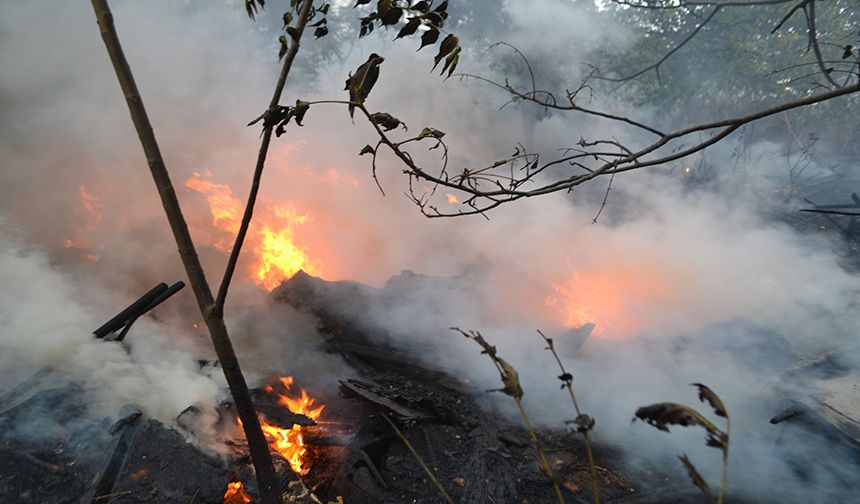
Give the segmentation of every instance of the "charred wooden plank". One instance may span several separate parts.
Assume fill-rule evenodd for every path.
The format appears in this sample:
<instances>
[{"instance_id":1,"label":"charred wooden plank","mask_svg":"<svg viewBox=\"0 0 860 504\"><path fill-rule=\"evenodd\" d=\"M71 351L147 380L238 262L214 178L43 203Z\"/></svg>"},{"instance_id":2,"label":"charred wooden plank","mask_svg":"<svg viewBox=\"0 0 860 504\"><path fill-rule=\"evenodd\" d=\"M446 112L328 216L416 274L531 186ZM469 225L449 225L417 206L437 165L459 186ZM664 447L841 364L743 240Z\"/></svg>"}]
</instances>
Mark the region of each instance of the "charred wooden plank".
<instances>
[{"instance_id":1,"label":"charred wooden plank","mask_svg":"<svg viewBox=\"0 0 860 504\"><path fill-rule=\"evenodd\" d=\"M149 312L168 299L185 287L185 283L179 280L153 299L143 308L129 319L120 333L115 339L115 341L123 341L128 332L137 319Z\"/></svg>"},{"instance_id":2,"label":"charred wooden plank","mask_svg":"<svg viewBox=\"0 0 860 504\"><path fill-rule=\"evenodd\" d=\"M392 412L398 416L400 420L418 420L435 419L434 415L402 405L390 399L371 391L367 385L357 380L351 379L346 380L339 380L342 388L347 394L358 397Z\"/></svg>"},{"instance_id":3,"label":"charred wooden plank","mask_svg":"<svg viewBox=\"0 0 860 504\"><path fill-rule=\"evenodd\" d=\"M157 285L130 305L93 332L97 338L103 338L109 334L118 330L124 326L127 322L161 295L168 290L168 285L162 282Z\"/></svg>"},{"instance_id":4,"label":"charred wooden plank","mask_svg":"<svg viewBox=\"0 0 860 504\"><path fill-rule=\"evenodd\" d=\"M46 379L53 375L54 371L53 368L45 367L38 371L6 393L0 396L0 415L1 415L37 392L44 383Z\"/></svg>"},{"instance_id":5,"label":"charred wooden plank","mask_svg":"<svg viewBox=\"0 0 860 504\"><path fill-rule=\"evenodd\" d=\"M105 464L90 489L80 501L84 504L102 504L109 502L120 471L125 464L126 458L142 412L134 406L126 406L121 412L121 417L113 425L110 430L114 437Z\"/></svg>"}]
</instances>

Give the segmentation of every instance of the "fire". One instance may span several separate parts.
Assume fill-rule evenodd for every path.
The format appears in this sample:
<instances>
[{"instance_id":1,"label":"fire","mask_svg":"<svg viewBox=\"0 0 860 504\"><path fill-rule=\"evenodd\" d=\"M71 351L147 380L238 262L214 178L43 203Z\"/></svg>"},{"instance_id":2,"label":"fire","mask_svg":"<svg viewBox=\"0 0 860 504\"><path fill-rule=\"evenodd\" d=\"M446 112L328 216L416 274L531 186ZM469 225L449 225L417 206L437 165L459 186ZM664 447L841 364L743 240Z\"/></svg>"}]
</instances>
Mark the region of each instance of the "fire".
<instances>
[{"instance_id":1,"label":"fire","mask_svg":"<svg viewBox=\"0 0 860 504\"><path fill-rule=\"evenodd\" d=\"M252 498L247 494L244 484L240 481L236 480L228 483L226 492L225 491L223 504L249 504L252 502Z\"/></svg>"},{"instance_id":2,"label":"fire","mask_svg":"<svg viewBox=\"0 0 860 504\"><path fill-rule=\"evenodd\" d=\"M455 204L459 203L459 200L456 195L450 193L446 193L447 200L449 204Z\"/></svg>"},{"instance_id":3,"label":"fire","mask_svg":"<svg viewBox=\"0 0 860 504\"><path fill-rule=\"evenodd\" d=\"M83 213L86 217L86 222L83 233L83 239L77 241L69 239L64 239L64 247L68 249L79 249L84 251L101 248L101 244L94 244L90 242L91 235L95 232L102 220L102 212L104 205L99 199L88 191L84 185L80 185L78 190L81 200L81 205L74 211L79 214ZM83 253L82 257L92 262L96 262L100 259L100 255L89 253Z\"/></svg>"},{"instance_id":4,"label":"fire","mask_svg":"<svg viewBox=\"0 0 860 504\"><path fill-rule=\"evenodd\" d=\"M558 310L564 318L563 323L567 328L576 328L588 323L595 324L592 335L615 339L623 339L633 336L643 328L639 319L644 317L642 307L647 303L665 297L667 286L655 276L637 269L617 268L592 271L574 271L566 283L552 284L557 296L548 296L545 304Z\"/></svg>"},{"instance_id":5,"label":"fire","mask_svg":"<svg viewBox=\"0 0 860 504\"><path fill-rule=\"evenodd\" d=\"M288 205L283 206L265 205L260 200L253 222L246 238L246 248L252 251L253 257L252 263L248 276L265 289L272 290L284 280L288 279L301 270L316 276L322 276L322 266L319 261L312 259L307 249L297 243L296 234L298 228L309 221L309 216L296 211ZM186 181L186 187L204 195L210 207L213 226L230 234L212 245L226 254L231 250L234 238L240 227L245 205L232 194L232 190L228 185L215 183L195 172L194 176ZM207 171L205 177L211 177L211 173Z\"/></svg>"},{"instance_id":6,"label":"fire","mask_svg":"<svg viewBox=\"0 0 860 504\"><path fill-rule=\"evenodd\" d=\"M270 424L261 418L261 427L272 449L278 452L283 458L289 462L294 472L300 475L307 474L309 467L307 457L307 449L304 444L303 427L296 425L286 429ZM276 393L273 386L266 386L265 391L278 395L278 404L288 408L291 412L304 415L314 420L318 419L326 406L320 404L303 389L297 394L292 390L293 378L289 376L278 379L285 393Z\"/></svg>"}]
</instances>

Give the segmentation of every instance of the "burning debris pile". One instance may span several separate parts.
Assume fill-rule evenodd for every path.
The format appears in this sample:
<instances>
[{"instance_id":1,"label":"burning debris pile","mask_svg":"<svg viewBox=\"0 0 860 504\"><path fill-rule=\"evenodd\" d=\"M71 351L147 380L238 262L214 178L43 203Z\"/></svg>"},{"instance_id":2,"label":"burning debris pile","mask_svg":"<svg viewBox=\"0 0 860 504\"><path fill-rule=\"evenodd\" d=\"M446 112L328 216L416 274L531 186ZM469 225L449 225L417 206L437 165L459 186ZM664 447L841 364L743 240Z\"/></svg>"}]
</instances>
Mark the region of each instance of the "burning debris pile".
<instances>
[{"instance_id":1,"label":"burning debris pile","mask_svg":"<svg viewBox=\"0 0 860 504\"><path fill-rule=\"evenodd\" d=\"M372 309L393 312L401 301L431 285L457 288L458 278L431 278L404 271L380 289L351 282L328 282L300 271L270 294L276 305L287 304L317 317L326 349L349 363L356 374L340 378L338 391L304 389L293 376L275 377L252 393L288 502L338 501L361 504L388 502L442 502L442 498L421 466L425 463L456 502L551 502L555 497L539 467L526 429L516 420L498 410L484 391L442 366L419 347L397 347L398 335L369 314ZM93 420L81 388L44 370L0 397L0 422L4 433L0 461L0 494L4 502L183 503L251 504L256 496L252 466L238 420L229 401L220 403L213 414L200 405L190 405L170 426L148 417L131 405L110 419ZM840 355L829 354L798 363L787 350L782 363L788 375L812 375L817 388L831 393L794 401L775 415L771 423L793 425L784 436L822 435L841 448L857 444L856 432L850 428L853 411L843 386L856 374L839 366ZM678 471L627 463L622 450L601 439L597 444L598 477L604 502L697 502L699 498ZM558 482L568 502L589 502L591 481L581 437L563 427L538 431ZM112 320L106 339L118 345L128 330L128 324L164 295L166 285L153 290ZM754 361L756 352L784 348L777 335L762 334L760 346L736 349ZM690 346L712 343L716 338L706 330L701 334L678 338L674 349L679 352ZM581 346L589 327L570 334ZM731 497L736 502L744 502L742 493ZM709 330L713 333L727 332L719 326Z\"/></svg>"}]
</instances>

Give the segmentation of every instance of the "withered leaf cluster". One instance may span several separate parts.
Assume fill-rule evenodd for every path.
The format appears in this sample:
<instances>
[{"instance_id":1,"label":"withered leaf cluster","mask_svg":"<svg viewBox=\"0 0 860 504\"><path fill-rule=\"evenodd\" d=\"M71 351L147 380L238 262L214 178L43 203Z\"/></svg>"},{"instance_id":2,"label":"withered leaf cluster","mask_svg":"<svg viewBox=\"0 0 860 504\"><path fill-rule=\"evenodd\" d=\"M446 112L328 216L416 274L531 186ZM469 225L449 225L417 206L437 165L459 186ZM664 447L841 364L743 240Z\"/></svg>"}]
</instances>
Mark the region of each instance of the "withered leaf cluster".
<instances>
[{"instance_id":1,"label":"withered leaf cluster","mask_svg":"<svg viewBox=\"0 0 860 504\"><path fill-rule=\"evenodd\" d=\"M350 117L354 116L355 103L363 103L377 81L379 76L379 65L384 62L384 58L376 53L372 53L368 58L366 62L359 66L354 73L350 73L345 83L345 88L349 93L350 102L349 109Z\"/></svg>"},{"instance_id":2,"label":"withered leaf cluster","mask_svg":"<svg viewBox=\"0 0 860 504\"><path fill-rule=\"evenodd\" d=\"M712 447L720 449L723 453L724 463L724 472L726 468L729 445L729 438L728 427L723 431L694 408L681 404L669 402L664 402L641 407L635 412L634 421L638 419L649 424L662 431L669 432L669 425L677 425L685 427L700 426L707 431L706 445ZM715 415L725 418L728 426L728 411L721 399L713 390L701 383L690 384L697 388L699 400L712 408ZM713 502L708 485L687 456L683 455L679 457L694 485L699 488L709 502ZM724 490L721 486L721 497Z\"/></svg>"},{"instance_id":3,"label":"withered leaf cluster","mask_svg":"<svg viewBox=\"0 0 860 504\"><path fill-rule=\"evenodd\" d=\"M596 424L596 420L589 415L585 414L580 414L573 420L569 420L565 421L566 424L575 426L578 433L586 433L594 428Z\"/></svg>"},{"instance_id":4,"label":"withered leaf cluster","mask_svg":"<svg viewBox=\"0 0 860 504\"><path fill-rule=\"evenodd\" d=\"M378 125L385 131L390 131L398 127L402 126L405 132L408 130L407 126L397 118L385 112L377 112L371 115L371 120Z\"/></svg>"},{"instance_id":5,"label":"withered leaf cluster","mask_svg":"<svg viewBox=\"0 0 860 504\"><path fill-rule=\"evenodd\" d=\"M498 355L496 347L488 343L478 331L464 331L458 328L452 328L452 330L458 331L464 336L474 341L482 347L482 354L488 355L495 364L500 374L500 377L504 386L500 391L518 400L522 398L524 393L519 381L518 372L504 359Z\"/></svg>"},{"instance_id":6,"label":"withered leaf cluster","mask_svg":"<svg viewBox=\"0 0 860 504\"><path fill-rule=\"evenodd\" d=\"M372 33L377 25L387 27L396 25L402 20L406 20L394 40L405 38L422 32L419 50L427 46L435 44L439 39L440 33L448 17L448 0L436 4L432 1L421 0L417 1L377 0L375 11L371 12L366 16L360 18L360 38ZM444 58L443 75L447 70L449 78L453 73L458 63L461 49L456 35L450 34L443 39L438 53L434 59L434 70ZM354 7L370 4L372 0L357 0Z\"/></svg>"},{"instance_id":7,"label":"withered leaf cluster","mask_svg":"<svg viewBox=\"0 0 860 504\"><path fill-rule=\"evenodd\" d=\"M712 503L713 499L711 495L710 487L689 459L686 454L684 454L678 457L688 474L693 484L701 490L707 502Z\"/></svg>"},{"instance_id":8,"label":"withered leaf cluster","mask_svg":"<svg viewBox=\"0 0 860 504\"><path fill-rule=\"evenodd\" d=\"M290 121L294 119L297 125L302 126L302 121L306 113L310 107L310 103L297 99L294 106L279 106L273 109L269 110L261 116L248 124L249 127L263 119L263 128L275 128L275 132L278 137L282 135Z\"/></svg>"}]
</instances>

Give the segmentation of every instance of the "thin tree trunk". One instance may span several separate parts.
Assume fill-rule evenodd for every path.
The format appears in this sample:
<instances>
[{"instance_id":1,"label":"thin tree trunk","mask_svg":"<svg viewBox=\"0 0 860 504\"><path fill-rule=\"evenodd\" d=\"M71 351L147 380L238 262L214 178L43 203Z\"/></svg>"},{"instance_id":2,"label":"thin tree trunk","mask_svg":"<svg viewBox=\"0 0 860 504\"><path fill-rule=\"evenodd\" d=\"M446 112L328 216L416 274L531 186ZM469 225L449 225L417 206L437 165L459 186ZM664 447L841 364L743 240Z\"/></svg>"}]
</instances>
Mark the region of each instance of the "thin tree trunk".
<instances>
[{"instance_id":1,"label":"thin tree trunk","mask_svg":"<svg viewBox=\"0 0 860 504\"><path fill-rule=\"evenodd\" d=\"M247 438L252 459L255 467L262 504L282 504L280 493L268 444L263 434L243 375L228 334L223 318L213 314L214 299L197 254L145 109L114 27L113 18L106 0L92 0L100 31L124 95L170 225L184 266L201 312L207 325L218 358L221 365Z\"/></svg>"}]
</instances>

